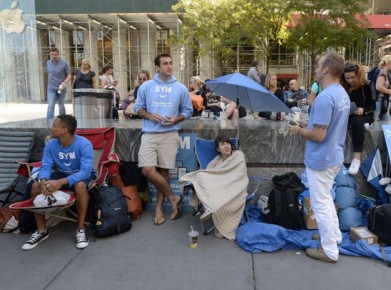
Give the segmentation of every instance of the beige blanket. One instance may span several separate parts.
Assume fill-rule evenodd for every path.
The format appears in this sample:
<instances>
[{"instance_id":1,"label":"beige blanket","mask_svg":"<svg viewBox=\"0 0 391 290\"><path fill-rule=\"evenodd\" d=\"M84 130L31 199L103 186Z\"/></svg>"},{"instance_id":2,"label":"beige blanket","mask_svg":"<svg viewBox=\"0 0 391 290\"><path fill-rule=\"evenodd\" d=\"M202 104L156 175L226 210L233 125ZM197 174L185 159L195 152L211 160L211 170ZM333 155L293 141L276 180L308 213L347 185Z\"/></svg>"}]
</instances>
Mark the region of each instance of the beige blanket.
<instances>
[{"instance_id":1,"label":"beige blanket","mask_svg":"<svg viewBox=\"0 0 391 290\"><path fill-rule=\"evenodd\" d=\"M233 151L233 154L224 161L219 155L210 162L206 170L200 170L186 174L179 180L181 188L186 183L192 183L195 189L197 196L204 205L212 210L212 218L218 232L223 236L230 240L235 240L236 231L241 219L244 210L246 199L248 182L249 182L244 154L240 151Z\"/></svg>"}]
</instances>

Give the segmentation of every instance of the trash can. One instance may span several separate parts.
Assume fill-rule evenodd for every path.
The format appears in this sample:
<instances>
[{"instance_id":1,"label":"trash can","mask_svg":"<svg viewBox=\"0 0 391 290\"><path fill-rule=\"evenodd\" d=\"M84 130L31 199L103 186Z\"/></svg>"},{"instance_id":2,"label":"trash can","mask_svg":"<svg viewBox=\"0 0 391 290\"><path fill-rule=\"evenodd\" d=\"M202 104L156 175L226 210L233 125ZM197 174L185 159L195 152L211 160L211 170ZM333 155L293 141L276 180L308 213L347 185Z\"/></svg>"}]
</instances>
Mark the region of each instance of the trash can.
<instances>
[{"instance_id":1,"label":"trash can","mask_svg":"<svg viewBox=\"0 0 391 290\"><path fill-rule=\"evenodd\" d=\"M93 89L73 89L73 111L75 119L113 119L113 106L114 92L113 90Z\"/></svg>"}]
</instances>

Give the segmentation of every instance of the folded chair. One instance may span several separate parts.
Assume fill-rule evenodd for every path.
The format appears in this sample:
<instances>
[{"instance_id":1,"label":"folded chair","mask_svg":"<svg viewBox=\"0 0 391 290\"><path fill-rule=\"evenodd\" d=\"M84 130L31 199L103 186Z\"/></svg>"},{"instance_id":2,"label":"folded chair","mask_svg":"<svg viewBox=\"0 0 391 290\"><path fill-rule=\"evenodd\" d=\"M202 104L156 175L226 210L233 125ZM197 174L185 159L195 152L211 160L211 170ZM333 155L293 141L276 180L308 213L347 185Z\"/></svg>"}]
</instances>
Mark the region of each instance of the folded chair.
<instances>
[{"instance_id":1,"label":"folded chair","mask_svg":"<svg viewBox=\"0 0 391 290\"><path fill-rule=\"evenodd\" d=\"M21 160L24 162L29 162L30 153L34 142L35 134L34 130L25 132L21 131L0 131L0 194L4 194L5 198L0 200L3 206L9 203L15 195L23 195L24 193L17 190L17 186L22 178L17 172L18 164L14 160Z\"/></svg>"},{"instance_id":2,"label":"folded chair","mask_svg":"<svg viewBox=\"0 0 391 290\"><path fill-rule=\"evenodd\" d=\"M210 161L215 158L219 154L215 148L214 140L209 140L198 138L195 141L195 152L197 160L199 165L199 169L206 169ZM251 205L256 203L261 194L258 192L259 186L262 180L270 180L270 178L253 177L249 177L250 182L255 183L255 186L252 191L246 198L246 206ZM206 221L204 221L200 218L201 227L204 235L207 235L216 227L212 224L210 228L206 228ZM194 215L201 217L205 210L201 203L195 211ZM238 138L230 138L233 145L233 149L238 149ZM192 192L195 193L194 188L191 184L184 187L184 192L194 191ZM246 211L244 213L245 218L248 219Z\"/></svg>"},{"instance_id":3,"label":"folded chair","mask_svg":"<svg viewBox=\"0 0 391 290\"><path fill-rule=\"evenodd\" d=\"M94 167L97 173L96 179L91 182L88 189L89 191L98 185L99 186L105 184L107 179L108 174L119 174L118 166L119 160L118 156L114 153L115 139L115 127L109 127L107 128L83 129L77 129L75 133L86 138L92 143L94 152ZM62 205L58 205L36 208L33 203L34 198L12 204L9 208L26 210L38 213L41 213L52 216L67 220L76 221L78 220L55 214L53 212L60 209L66 210L74 216L78 215L69 209L75 202L74 193L70 192L70 197L67 203ZM18 170L18 174L29 177L34 180L36 180L32 173L33 169L41 166L41 162L29 163L19 162L20 165Z\"/></svg>"}]
</instances>

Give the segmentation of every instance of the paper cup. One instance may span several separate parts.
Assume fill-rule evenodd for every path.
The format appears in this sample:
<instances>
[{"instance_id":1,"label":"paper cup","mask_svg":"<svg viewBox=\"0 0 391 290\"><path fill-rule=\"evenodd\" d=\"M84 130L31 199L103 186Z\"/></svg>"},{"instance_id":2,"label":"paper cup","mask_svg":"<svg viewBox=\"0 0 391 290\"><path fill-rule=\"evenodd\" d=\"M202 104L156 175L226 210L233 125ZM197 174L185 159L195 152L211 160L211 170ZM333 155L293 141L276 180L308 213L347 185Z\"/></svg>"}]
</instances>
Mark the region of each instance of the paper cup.
<instances>
[{"instance_id":1,"label":"paper cup","mask_svg":"<svg viewBox=\"0 0 391 290\"><path fill-rule=\"evenodd\" d=\"M199 235L198 231L191 231L188 233L189 239L189 243L191 248L197 248L198 246L198 235Z\"/></svg>"}]
</instances>

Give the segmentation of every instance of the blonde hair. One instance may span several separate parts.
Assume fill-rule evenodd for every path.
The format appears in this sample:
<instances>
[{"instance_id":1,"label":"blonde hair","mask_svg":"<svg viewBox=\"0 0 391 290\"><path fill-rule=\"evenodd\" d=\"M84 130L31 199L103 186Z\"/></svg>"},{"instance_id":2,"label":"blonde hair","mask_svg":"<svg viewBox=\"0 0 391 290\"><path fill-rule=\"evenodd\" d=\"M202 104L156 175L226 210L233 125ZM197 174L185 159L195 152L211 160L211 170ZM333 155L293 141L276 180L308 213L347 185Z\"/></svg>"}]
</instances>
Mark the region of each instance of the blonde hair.
<instances>
[{"instance_id":1,"label":"blonde hair","mask_svg":"<svg viewBox=\"0 0 391 290\"><path fill-rule=\"evenodd\" d=\"M268 75L267 73L265 80L265 84L264 84L266 88L270 90L270 81L273 76L276 76L277 78L277 75L273 73L269 73Z\"/></svg>"},{"instance_id":2,"label":"blonde hair","mask_svg":"<svg viewBox=\"0 0 391 290\"><path fill-rule=\"evenodd\" d=\"M199 76L192 76L190 79L190 81L194 80L195 82L199 87L200 88L202 87L203 81Z\"/></svg>"},{"instance_id":3,"label":"blonde hair","mask_svg":"<svg viewBox=\"0 0 391 290\"><path fill-rule=\"evenodd\" d=\"M379 65L378 66L383 68L384 67L388 64L391 63L391 55L384 55L379 63Z\"/></svg>"},{"instance_id":4,"label":"blonde hair","mask_svg":"<svg viewBox=\"0 0 391 290\"><path fill-rule=\"evenodd\" d=\"M82 62L83 64L83 62L87 64L88 64L89 69L91 69L91 67L90 60L88 59L83 59Z\"/></svg>"},{"instance_id":5,"label":"blonde hair","mask_svg":"<svg viewBox=\"0 0 391 290\"><path fill-rule=\"evenodd\" d=\"M137 75L137 79L135 80L135 84L136 86L140 86L141 85L141 81L139 79L141 74L143 74L148 78L146 79L151 80L151 75L149 71L150 70L144 69L142 69L138 71Z\"/></svg>"}]
</instances>

